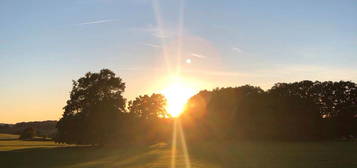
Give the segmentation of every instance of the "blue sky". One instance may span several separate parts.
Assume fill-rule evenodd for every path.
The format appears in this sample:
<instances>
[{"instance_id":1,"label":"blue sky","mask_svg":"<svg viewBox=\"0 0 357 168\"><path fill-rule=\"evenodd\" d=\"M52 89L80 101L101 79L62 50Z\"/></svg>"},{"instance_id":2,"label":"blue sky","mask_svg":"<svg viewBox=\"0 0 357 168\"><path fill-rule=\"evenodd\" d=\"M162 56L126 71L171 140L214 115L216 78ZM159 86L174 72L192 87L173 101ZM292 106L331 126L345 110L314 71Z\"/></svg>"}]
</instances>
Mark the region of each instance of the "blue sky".
<instances>
[{"instance_id":1,"label":"blue sky","mask_svg":"<svg viewBox=\"0 0 357 168\"><path fill-rule=\"evenodd\" d=\"M97 71L102 68L109 68L116 72L127 84L125 96L130 99L138 95L157 91L161 87L160 83L179 66L181 75L188 79L193 79L197 82L206 83L200 85L202 89L220 86L235 86L245 84L259 85L266 89L278 82L288 82L306 79L313 80L357 80L357 1L352 0L332 1L327 0L303 1L275 0L271 1L239 0L210 1L204 0L160 0L156 1L146 0L106 0L48 1L33 0L29 1L3 0L0 3L0 93L0 122L12 122L32 120L59 119L61 113L71 87L71 80L78 78L88 71ZM181 57L177 56L177 48L181 49ZM192 63L186 63L189 58Z\"/></svg>"}]
</instances>

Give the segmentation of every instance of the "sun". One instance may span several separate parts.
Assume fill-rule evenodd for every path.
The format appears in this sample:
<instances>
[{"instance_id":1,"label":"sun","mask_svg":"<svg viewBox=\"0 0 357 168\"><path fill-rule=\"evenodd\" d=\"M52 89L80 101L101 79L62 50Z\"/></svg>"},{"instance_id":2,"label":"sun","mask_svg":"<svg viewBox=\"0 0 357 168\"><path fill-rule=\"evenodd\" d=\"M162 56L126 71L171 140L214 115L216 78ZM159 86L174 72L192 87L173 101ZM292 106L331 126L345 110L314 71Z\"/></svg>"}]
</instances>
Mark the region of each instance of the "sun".
<instances>
[{"instance_id":1,"label":"sun","mask_svg":"<svg viewBox=\"0 0 357 168\"><path fill-rule=\"evenodd\" d=\"M169 114L173 117L178 117L184 110L184 108L189 98L195 94L196 90L188 85L188 84L183 82L179 80L175 80L160 92L166 97L167 101L167 106L166 108Z\"/></svg>"}]
</instances>

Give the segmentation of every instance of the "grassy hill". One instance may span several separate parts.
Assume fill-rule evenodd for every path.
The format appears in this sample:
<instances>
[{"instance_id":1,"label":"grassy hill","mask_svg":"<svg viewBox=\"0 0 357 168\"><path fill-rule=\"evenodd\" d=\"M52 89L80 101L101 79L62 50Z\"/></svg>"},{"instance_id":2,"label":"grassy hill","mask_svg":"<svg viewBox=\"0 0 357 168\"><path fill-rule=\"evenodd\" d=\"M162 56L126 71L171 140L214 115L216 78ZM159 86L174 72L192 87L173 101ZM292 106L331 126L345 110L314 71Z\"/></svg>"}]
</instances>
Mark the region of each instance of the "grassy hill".
<instances>
[{"instance_id":1,"label":"grassy hill","mask_svg":"<svg viewBox=\"0 0 357 168\"><path fill-rule=\"evenodd\" d=\"M278 142L271 143L265 142L243 142L207 143L195 144L189 145L190 161L192 168L293 168L326 168L357 167L357 144L354 142ZM20 141L0 141L0 159L1 167L23 167L50 168L54 167L69 168L128 168L166 168L170 167L171 159L171 146L167 144L160 144L148 146L101 147L102 148L59 145L52 142ZM176 159L176 168L185 167L185 158L181 146L178 145Z\"/></svg>"}]
</instances>

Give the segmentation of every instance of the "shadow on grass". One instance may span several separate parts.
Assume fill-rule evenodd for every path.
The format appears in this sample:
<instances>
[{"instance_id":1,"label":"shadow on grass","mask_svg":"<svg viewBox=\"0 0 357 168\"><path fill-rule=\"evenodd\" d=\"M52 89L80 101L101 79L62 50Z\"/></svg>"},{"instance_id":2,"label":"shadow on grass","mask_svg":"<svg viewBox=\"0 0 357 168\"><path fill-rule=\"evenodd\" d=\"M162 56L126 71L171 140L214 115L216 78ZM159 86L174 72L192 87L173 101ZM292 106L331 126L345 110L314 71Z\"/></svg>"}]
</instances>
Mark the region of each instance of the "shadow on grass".
<instances>
[{"instance_id":1,"label":"shadow on grass","mask_svg":"<svg viewBox=\"0 0 357 168\"><path fill-rule=\"evenodd\" d=\"M204 163L217 165L217 167L232 168L240 167L259 168L320 168L338 168L349 167L347 168L357 167L357 145L352 142L304 142L252 142L254 141L246 142L231 142L227 141L225 142L212 142L200 144L188 144L188 148L190 149L190 155L192 160L199 160Z\"/></svg>"},{"instance_id":2,"label":"shadow on grass","mask_svg":"<svg viewBox=\"0 0 357 168\"><path fill-rule=\"evenodd\" d=\"M23 149L8 151L0 151L0 167L23 168L33 167L40 168L47 168L56 167L67 168L71 167L76 168L89 167L93 168L100 167L128 167L144 165L156 159L158 157L153 153L149 151L154 150L147 146L133 146L121 147L107 148L76 146L71 147L42 148Z\"/></svg>"}]
</instances>

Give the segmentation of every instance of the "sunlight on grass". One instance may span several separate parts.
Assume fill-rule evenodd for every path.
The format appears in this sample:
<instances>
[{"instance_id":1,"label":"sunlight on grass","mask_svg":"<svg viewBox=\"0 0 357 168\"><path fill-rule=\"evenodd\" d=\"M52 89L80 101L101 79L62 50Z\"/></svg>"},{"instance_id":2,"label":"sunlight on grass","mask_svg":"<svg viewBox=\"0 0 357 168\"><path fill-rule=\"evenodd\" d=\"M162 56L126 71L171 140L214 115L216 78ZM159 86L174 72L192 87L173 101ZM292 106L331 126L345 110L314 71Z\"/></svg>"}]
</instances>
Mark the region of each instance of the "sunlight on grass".
<instances>
[{"instance_id":1,"label":"sunlight on grass","mask_svg":"<svg viewBox=\"0 0 357 168\"><path fill-rule=\"evenodd\" d=\"M186 142L186 141L182 127L179 119L175 119L173 129L174 127L173 135L171 153L171 168L176 168L177 163L183 163L185 168L191 168L191 164L189 156L188 149ZM182 151L182 155L181 157L177 157L178 146L177 143L177 139L178 137L181 142L181 146L180 151ZM179 166L182 167L184 166Z\"/></svg>"},{"instance_id":2,"label":"sunlight on grass","mask_svg":"<svg viewBox=\"0 0 357 168\"><path fill-rule=\"evenodd\" d=\"M47 148L62 147L69 146L71 145L57 144L52 141L29 141L15 140L11 140L5 141L7 140L1 140L0 143L0 151L7 151L24 149L37 148Z\"/></svg>"},{"instance_id":3,"label":"sunlight on grass","mask_svg":"<svg viewBox=\"0 0 357 168\"><path fill-rule=\"evenodd\" d=\"M224 142L220 143L214 142L205 142L199 144L189 145L191 167L214 168L227 168L244 167L259 168L263 167L270 168L283 168L287 167L292 168L309 167L350 167L356 163L356 155L357 148L354 142L286 142ZM33 144L31 149L26 149L0 152L0 161L2 167L27 167L29 166L39 168L55 167L68 168L83 168L87 167L98 168L148 168L152 167L159 168L167 168L171 166L172 157L171 155L172 151L169 144L154 145L149 147L145 146L130 146L113 148L73 147L49 148L41 146L36 146L37 142L18 141L17 144L29 145ZM175 168L187 168L185 161L185 153L181 143L177 143L175 158ZM179 139L179 127L177 131Z\"/></svg>"}]
</instances>

